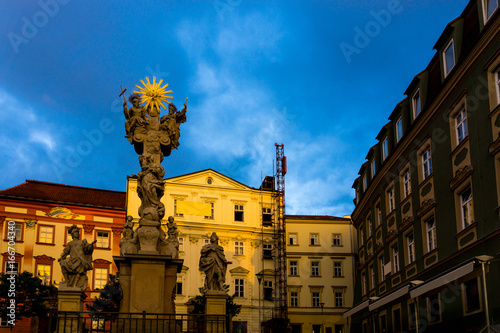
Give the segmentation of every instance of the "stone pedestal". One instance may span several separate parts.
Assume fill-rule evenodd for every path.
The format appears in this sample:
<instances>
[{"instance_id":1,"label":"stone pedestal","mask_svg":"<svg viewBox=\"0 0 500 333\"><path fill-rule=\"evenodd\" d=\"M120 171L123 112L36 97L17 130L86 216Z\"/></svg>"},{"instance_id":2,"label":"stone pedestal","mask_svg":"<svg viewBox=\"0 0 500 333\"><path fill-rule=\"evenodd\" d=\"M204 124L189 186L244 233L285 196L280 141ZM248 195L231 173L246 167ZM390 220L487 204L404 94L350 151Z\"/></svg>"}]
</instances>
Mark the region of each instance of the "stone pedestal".
<instances>
[{"instance_id":1,"label":"stone pedestal","mask_svg":"<svg viewBox=\"0 0 500 333\"><path fill-rule=\"evenodd\" d=\"M226 328L229 323L226 323L226 300L228 296L227 293L218 291L207 291L205 295L206 297L206 304L205 313L207 316L207 333L212 332L227 332Z\"/></svg>"},{"instance_id":2,"label":"stone pedestal","mask_svg":"<svg viewBox=\"0 0 500 333\"><path fill-rule=\"evenodd\" d=\"M83 307L86 296L79 287L68 287L64 281L60 283L58 293L58 309L59 313L58 322L58 333L84 332L84 321L82 317Z\"/></svg>"},{"instance_id":3,"label":"stone pedestal","mask_svg":"<svg viewBox=\"0 0 500 333\"><path fill-rule=\"evenodd\" d=\"M162 314L166 313L171 314L175 314L175 289L177 281L177 274L181 271L183 264L183 259L173 259L169 256L154 254L129 254L131 255L117 256L113 257L120 274L120 281L123 291L123 300L119 311L125 313L131 312L136 313L140 313L144 311L148 313Z\"/></svg>"}]
</instances>

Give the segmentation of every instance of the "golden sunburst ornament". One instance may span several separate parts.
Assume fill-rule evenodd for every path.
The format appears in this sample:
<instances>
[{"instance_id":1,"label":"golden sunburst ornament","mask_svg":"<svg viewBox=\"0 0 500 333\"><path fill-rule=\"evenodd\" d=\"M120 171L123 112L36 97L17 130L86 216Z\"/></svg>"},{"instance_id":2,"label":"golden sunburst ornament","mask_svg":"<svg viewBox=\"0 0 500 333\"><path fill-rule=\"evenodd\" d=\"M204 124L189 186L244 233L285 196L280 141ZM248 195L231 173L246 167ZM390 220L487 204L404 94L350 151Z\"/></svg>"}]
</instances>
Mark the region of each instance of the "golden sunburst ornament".
<instances>
[{"instance_id":1,"label":"golden sunburst ornament","mask_svg":"<svg viewBox=\"0 0 500 333\"><path fill-rule=\"evenodd\" d=\"M168 83L161 87L163 80L162 78L157 84L156 77L153 76L153 82L151 83L148 76L146 78L147 84L142 80L140 80L143 86L135 85L139 90L133 92L141 95L141 102L146 104L146 108L153 107L160 108L160 106L166 109L165 104L164 106L163 102L171 103L166 98L173 99L173 96L167 96L166 94L172 93L172 90L165 90L169 85Z\"/></svg>"}]
</instances>

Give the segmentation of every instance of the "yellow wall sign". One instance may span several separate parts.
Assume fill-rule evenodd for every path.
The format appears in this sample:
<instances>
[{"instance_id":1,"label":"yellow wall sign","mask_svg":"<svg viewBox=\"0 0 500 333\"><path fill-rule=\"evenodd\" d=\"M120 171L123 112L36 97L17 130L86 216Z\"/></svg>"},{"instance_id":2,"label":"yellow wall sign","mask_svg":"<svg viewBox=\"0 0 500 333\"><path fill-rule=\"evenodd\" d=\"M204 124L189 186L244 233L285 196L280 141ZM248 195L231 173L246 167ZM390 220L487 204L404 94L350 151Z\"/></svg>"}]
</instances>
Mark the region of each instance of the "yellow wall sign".
<instances>
[{"instance_id":1,"label":"yellow wall sign","mask_svg":"<svg viewBox=\"0 0 500 333\"><path fill-rule=\"evenodd\" d=\"M183 200L181 201L177 201L177 213L180 214L192 215L205 216L211 216L211 207L210 203L199 202L187 201Z\"/></svg>"}]
</instances>

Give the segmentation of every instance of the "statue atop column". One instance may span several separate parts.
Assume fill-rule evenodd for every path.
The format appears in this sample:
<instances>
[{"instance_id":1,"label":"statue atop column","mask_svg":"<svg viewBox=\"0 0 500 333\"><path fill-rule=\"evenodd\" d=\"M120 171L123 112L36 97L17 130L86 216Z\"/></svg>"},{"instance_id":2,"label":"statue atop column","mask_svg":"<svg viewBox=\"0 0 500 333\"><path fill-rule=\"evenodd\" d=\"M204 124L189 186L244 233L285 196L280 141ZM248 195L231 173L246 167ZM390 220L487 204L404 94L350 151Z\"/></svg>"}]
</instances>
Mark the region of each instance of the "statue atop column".
<instances>
[{"instance_id":1,"label":"statue atop column","mask_svg":"<svg viewBox=\"0 0 500 333\"><path fill-rule=\"evenodd\" d=\"M152 82L146 77L147 83L140 79L143 86L135 85L139 90L135 91L128 99L133 105L127 109L127 102L124 95L126 89L119 95L124 97L123 109L126 120L125 125L126 137L130 143L134 145L135 150L139 155L141 170L135 177L137 178L137 192L141 202L138 212L140 217L139 226L126 244L127 251L123 250L124 253L135 253L134 246L136 247L137 253L162 254L168 253L178 259L178 244L174 252L161 229L161 221L165 214L165 208L161 200L165 191L163 178L165 173L161 163L165 156L169 156L172 149L176 149L179 145L180 129L180 124L186 122L187 97L182 110L178 111L174 104L167 100L174 97L166 95L173 91L164 89L170 85L161 86L163 80L157 82L154 76ZM161 108L166 109L164 102L168 104L169 113L160 118Z\"/></svg>"},{"instance_id":2,"label":"statue atop column","mask_svg":"<svg viewBox=\"0 0 500 333\"><path fill-rule=\"evenodd\" d=\"M228 263L225 257L223 247L218 244L219 239L215 232L213 232L210 238L210 243L202 247L199 265L199 269L204 272L206 276L205 278L204 291L207 292L226 293L224 290L225 277Z\"/></svg>"},{"instance_id":3,"label":"statue atop column","mask_svg":"<svg viewBox=\"0 0 500 333\"><path fill-rule=\"evenodd\" d=\"M78 227L74 224L68 230L72 237L72 241L68 242L61 255L58 261L60 262L61 268L65 283L61 283L60 289L64 289L66 287L75 287L85 291L87 287L88 283L87 271L92 269L92 255L96 241L89 244L86 239L80 240L80 233Z\"/></svg>"}]
</instances>

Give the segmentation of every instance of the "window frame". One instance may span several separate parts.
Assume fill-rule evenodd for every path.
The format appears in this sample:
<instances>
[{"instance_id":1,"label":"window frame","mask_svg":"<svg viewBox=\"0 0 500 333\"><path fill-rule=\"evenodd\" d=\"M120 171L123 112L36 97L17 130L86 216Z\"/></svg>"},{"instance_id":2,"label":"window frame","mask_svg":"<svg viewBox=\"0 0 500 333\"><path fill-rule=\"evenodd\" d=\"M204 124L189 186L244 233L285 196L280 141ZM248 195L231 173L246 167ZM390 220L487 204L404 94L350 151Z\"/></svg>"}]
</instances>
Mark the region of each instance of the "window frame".
<instances>
[{"instance_id":1,"label":"window frame","mask_svg":"<svg viewBox=\"0 0 500 333\"><path fill-rule=\"evenodd\" d=\"M343 307L344 305L344 294L343 292L335 291L334 294L335 307Z\"/></svg>"},{"instance_id":2,"label":"window frame","mask_svg":"<svg viewBox=\"0 0 500 333\"><path fill-rule=\"evenodd\" d=\"M206 201L204 202L211 205L211 215L209 216L204 216L204 219L207 220L214 220L214 211L215 203L212 201Z\"/></svg>"},{"instance_id":3,"label":"window frame","mask_svg":"<svg viewBox=\"0 0 500 333\"><path fill-rule=\"evenodd\" d=\"M482 0L481 3L482 3L483 15L483 21L485 26L486 24L499 8L498 0L493 1L496 2L497 5L488 17L488 4L489 4L491 0Z\"/></svg>"},{"instance_id":4,"label":"window frame","mask_svg":"<svg viewBox=\"0 0 500 333\"><path fill-rule=\"evenodd\" d=\"M391 249L392 266L393 270L394 273L398 273L400 271L399 254L399 248L397 242L390 247Z\"/></svg>"},{"instance_id":5,"label":"window frame","mask_svg":"<svg viewBox=\"0 0 500 333\"><path fill-rule=\"evenodd\" d=\"M375 158L373 158L370 164L371 164L371 169L372 179L375 176L376 172L376 163Z\"/></svg>"},{"instance_id":6,"label":"window frame","mask_svg":"<svg viewBox=\"0 0 500 333\"><path fill-rule=\"evenodd\" d=\"M93 272L93 290L97 290L97 289L101 290L106 284L108 282L109 276L109 264L108 267L101 267L103 266L94 267ZM104 274L105 280L101 287L97 287L97 281L103 281L102 276L102 272L100 275L98 280L97 277L97 273L98 271L101 272L101 270L105 270L106 274Z\"/></svg>"},{"instance_id":7,"label":"window frame","mask_svg":"<svg viewBox=\"0 0 500 333\"><path fill-rule=\"evenodd\" d=\"M288 235L289 243L288 245L294 246L298 246L298 234L296 233L289 233Z\"/></svg>"},{"instance_id":8,"label":"window frame","mask_svg":"<svg viewBox=\"0 0 500 333\"><path fill-rule=\"evenodd\" d=\"M461 219L462 229L465 229L474 223L474 216L473 197L472 188L470 184L467 186L458 194L460 199L460 203ZM465 192L470 192L470 194L467 200L464 200L464 193L467 193ZM467 210L467 217L464 210Z\"/></svg>"},{"instance_id":9,"label":"window frame","mask_svg":"<svg viewBox=\"0 0 500 333\"><path fill-rule=\"evenodd\" d=\"M42 280L42 284L45 285L49 285L51 284L53 271L52 270L52 265L53 264L44 262L42 263L36 263L36 277L40 278ZM47 269L48 267L49 276L48 274L49 279L47 284L47 280L44 278L40 277L40 269L39 271L40 266L45 266ZM46 276L45 274L44 276Z\"/></svg>"},{"instance_id":10,"label":"window frame","mask_svg":"<svg viewBox=\"0 0 500 333\"><path fill-rule=\"evenodd\" d=\"M238 240L234 241L234 255L237 256L243 256L244 254L244 241L241 241Z\"/></svg>"},{"instance_id":11,"label":"window frame","mask_svg":"<svg viewBox=\"0 0 500 333\"><path fill-rule=\"evenodd\" d=\"M415 236L413 230L411 231L405 235L406 246L407 254L407 263L408 265L413 263L416 261L415 252Z\"/></svg>"},{"instance_id":12,"label":"window frame","mask_svg":"<svg viewBox=\"0 0 500 333\"><path fill-rule=\"evenodd\" d=\"M456 65L455 51L454 47L455 45L454 40L452 37L450 40L443 50L442 54L443 66L444 77L446 78ZM452 52L453 64L448 70L448 63L446 59L447 55L446 56L447 51L451 48Z\"/></svg>"},{"instance_id":13,"label":"window frame","mask_svg":"<svg viewBox=\"0 0 500 333\"><path fill-rule=\"evenodd\" d=\"M426 236L427 249L427 253L428 253L437 249L436 227L435 215L433 214L432 214L424 220ZM432 219L432 227L429 227L429 223Z\"/></svg>"},{"instance_id":14,"label":"window frame","mask_svg":"<svg viewBox=\"0 0 500 333\"><path fill-rule=\"evenodd\" d=\"M40 224L37 227L37 239L36 244L45 245L54 245L55 237L55 227L54 225ZM51 240L52 241L48 242L45 236L45 241L43 241L42 236L42 228L46 228L51 229ZM45 233L46 235L48 234L46 233Z\"/></svg>"},{"instance_id":15,"label":"window frame","mask_svg":"<svg viewBox=\"0 0 500 333\"><path fill-rule=\"evenodd\" d=\"M9 240L9 227L12 225L8 223L10 221L14 222L14 231L16 235L15 236L15 241L16 243L20 243L24 242L24 235L25 223L13 220L14 219L6 219L4 222L5 226L4 241L8 242ZM18 239L17 234L19 230L20 239ZM16 226L20 226L19 228Z\"/></svg>"},{"instance_id":16,"label":"window frame","mask_svg":"<svg viewBox=\"0 0 500 333\"><path fill-rule=\"evenodd\" d=\"M421 97L420 90L418 88L412 96L412 107L414 119L415 119L419 116L422 111Z\"/></svg>"},{"instance_id":17,"label":"window frame","mask_svg":"<svg viewBox=\"0 0 500 333\"><path fill-rule=\"evenodd\" d=\"M382 253L382 255L378 257L379 272L380 276L380 280L378 280L382 282L385 281L385 274L384 270L385 264L384 256Z\"/></svg>"},{"instance_id":18,"label":"window frame","mask_svg":"<svg viewBox=\"0 0 500 333\"><path fill-rule=\"evenodd\" d=\"M176 198L175 197L173 207L174 213L174 217L184 217L184 214L179 214L177 211L177 205L178 201L183 201L183 199L177 198Z\"/></svg>"},{"instance_id":19,"label":"window frame","mask_svg":"<svg viewBox=\"0 0 500 333\"><path fill-rule=\"evenodd\" d=\"M235 278L234 281L234 297L238 297L243 298L245 297L245 279L241 278Z\"/></svg>"},{"instance_id":20,"label":"window frame","mask_svg":"<svg viewBox=\"0 0 500 333\"><path fill-rule=\"evenodd\" d=\"M342 261L334 261L333 264L333 277L343 277L343 268ZM337 274L338 273L340 274Z\"/></svg>"},{"instance_id":21,"label":"window frame","mask_svg":"<svg viewBox=\"0 0 500 333\"><path fill-rule=\"evenodd\" d=\"M426 147L428 148L424 149L421 155L422 161L422 172L423 180L424 180L431 176L433 172L432 167L432 155L430 147Z\"/></svg>"},{"instance_id":22,"label":"window frame","mask_svg":"<svg viewBox=\"0 0 500 333\"><path fill-rule=\"evenodd\" d=\"M321 293L318 291L314 291L310 293L312 294L311 295L312 307L320 307L321 301Z\"/></svg>"},{"instance_id":23,"label":"window frame","mask_svg":"<svg viewBox=\"0 0 500 333\"><path fill-rule=\"evenodd\" d=\"M299 305L299 292L297 291L290 291L290 307L298 307ZM294 304L295 302L295 306Z\"/></svg>"},{"instance_id":24,"label":"window frame","mask_svg":"<svg viewBox=\"0 0 500 333\"><path fill-rule=\"evenodd\" d=\"M458 109L458 110L454 115L455 126L456 142L457 146L465 140L468 136L467 114L466 109L464 104L462 104Z\"/></svg>"},{"instance_id":25,"label":"window frame","mask_svg":"<svg viewBox=\"0 0 500 333\"><path fill-rule=\"evenodd\" d=\"M482 282L479 276L478 276L466 281L465 281L461 284L462 298L463 315L466 316L481 312L482 312L484 308L483 303L483 293ZM468 310L469 303L466 284L472 281L476 281L478 296L477 294L479 307L475 309Z\"/></svg>"},{"instance_id":26,"label":"window frame","mask_svg":"<svg viewBox=\"0 0 500 333\"><path fill-rule=\"evenodd\" d=\"M440 297L440 293L430 295L426 297L427 313L427 321L429 325L431 325L439 323L442 321L442 309ZM438 315L439 315L437 319L433 320L435 314L436 315L431 306L431 298L434 298L434 296L437 301L437 303L439 307Z\"/></svg>"},{"instance_id":27,"label":"window frame","mask_svg":"<svg viewBox=\"0 0 500 333\"><path fill-rule=\"evenodd\" d=\"M237 222L243 222L245 221L244 216L244 205L242 204L236 204L235 202L234 207L234 221ZM241 217L239 216L240 214L241 216Z\"/></svg>"},{"instance_id":28,"label":"window frame","mask_svg":"<svg viewBox=\"0 0 500 333\"><path fill-rule=\"evenodd\" d=\"M299 265L298 264L298 260L290 260L289 263L289 269L290 267L289 274L291 276L299 276L298 269Z\"/></svg>"},{"instance_id":29,"label":"window frame","mask_svg":"<svg viewBox=\"0 0 500 333\"><path fill-rule=\"evenodd\" d=\"M404 198L406 198L410 196L412 192L411 191L411 173L409 168L403 172L403 177L402 175L403 181L403 192Z\"/></svg>"},{"instance_id":30,"label":"window frame","mask_svg":"<svg viewBox=\"0 0 500 333\"><path fill-rule=\"evenodd\" d=\"M396 122L395 128L396 130L396 142L398 142L400 141L402 137L404 132L403 128L402 117L399 117L397 121Z\"/></svg>"},{"instance_id":31,"label":"window frame","mask_svg":"<svg viewBox=\"0 0 500 333\"><path fill-rule=\"evenodd\" d=\"M332 236L332 246L342 246L342 234L338 233L333 233Z\"/></svg>"},{"instance_id":32,"label":"window frame","mask_svg":"<svg viewBox=\"0 0 500 333\"><path fill-rule=\"evenodd\" d=\"M389 213L391 213L396 209L395 204L395 193L394 186L390 186L390 187L387 192L388 199L388 203Z\"/></svg>"},{"instance_id":33,"label":"window frame","mask_svg":"<svg viewBox=\"0 0 500 333\"><path fill-rule=\"evenodd\" d=\"M310 246L320 246L319 238L319 234L317 233L310 233Z\"/></svg>"},{"instance_id":34,"label":"window frame","mask_svg":"<svg viewBox=\"0 0 500 333\"><path fill-rule=\"evenodd\" d=\"M321 277L320 270L320 261L314 260L315 261L311 261L311 277Z\"/></svg>"},{"instance_id":35,"label":"window frame","mask_svg":"<svg viewBox=\"0 0 500 333\"><path fill-rule=\"evenodd\" d=\"M387 157L388 157L389 153L388 144L388 140L386 136L382 142L382 159L384 162Z\"/></svg>"},{"instance_id":36,"label":"window frame","mask_svg":"<svg viewBox=\"0 0 500 333\"><path fill-rule=\"evenodd\" d=\"M111 247L111 231L102 229L96 229L94 230L95 234L95 241L96 239L95 248L98 249L110 249ZM99 237L99 233L107 233L107 247L105 246L100 246ZM103 239L102 236L101 239Z\"/></svg>"}]
</instances>

